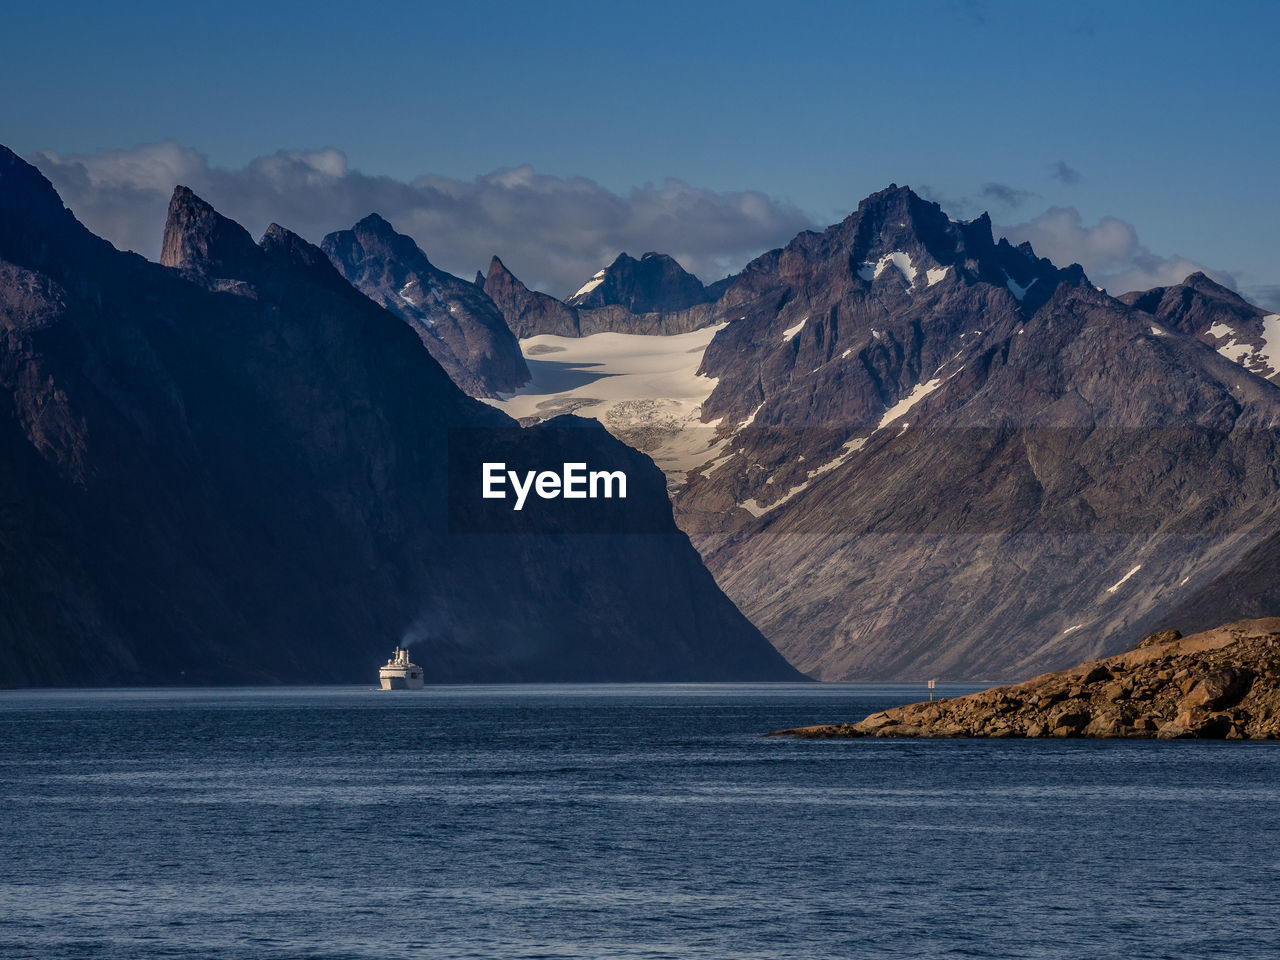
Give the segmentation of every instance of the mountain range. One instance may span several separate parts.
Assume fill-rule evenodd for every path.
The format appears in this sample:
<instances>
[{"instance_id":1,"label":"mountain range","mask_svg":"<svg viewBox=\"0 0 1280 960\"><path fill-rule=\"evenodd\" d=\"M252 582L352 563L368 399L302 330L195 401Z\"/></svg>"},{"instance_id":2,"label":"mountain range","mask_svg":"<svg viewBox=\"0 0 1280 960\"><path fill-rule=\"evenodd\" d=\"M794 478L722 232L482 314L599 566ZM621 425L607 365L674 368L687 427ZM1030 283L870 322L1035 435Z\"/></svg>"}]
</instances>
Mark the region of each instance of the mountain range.
<instances>
[{"instance_id":1,"label":"mountain range","mask_svg":"<svg viewBox=\"0 0 1280 960\"><path fill-rule=\"evenodd\" d=\"M695 414L706 438L694 460L673 455L688 432L680 423L646 449L667 468L678 518L729 595L796 666L820 678L1011 678L1123 649L1137 634L1163 624L1198 630L1237 616L1276 613L1277 424L1280 316L1268 315L1200 273L1173 287L1113 297L1093 286L1078 265L1063 268L994 236L989 217L959 223L905 187L889 186L826 231L805 233L747 265L699 315L710 335L696 371L705 387ZM593 408L583 399L573 408L601 419L621 436L652 435L659 424L611 418L621 401ZM578 370L591 367L586 346L570 353ZM662 399L647 395L631 409L662 409ZM601 369L619 368L612 345ZM567 349L542 337L538 350ZM591 384L564 396L598 394ZM557 409L551 394L540 408Z\"/></svg>"},{"instance_id":2,"label":"mountain range","mask_svg":"<svg viewBox=\"0 0 1280 960\"><path fill-rule=\"evenodd\" d=\"M1279 597L1280 321L1201 273L1172 286L1111 296L1076 266L1062 267L995 236L987 215L961 223L903 186L874 193L842 222L763 254L734 276L706 287L665 254L620 255L565 302L525 287L496 256L472 283L439 271L416 244L375 214L313 246L274 224L259 242L183 187L173 194L160 266L117 251L79 226L36 171L9 153L0 155L0 288L6 344L0 363L0 591L0 683L319 679L355 676L397 639L415 640L433 679L777 679L803 672L822 679L1008 679L1119 651L1158 627L1198 630L1235 617L1275 615ZM513 520L471 489L483 457L613 464L635 478L633 499L574 515L563 507Z\"/></svg>"},{"instance_id":3,"label":"mountain range","mask_svg":"<svg viewBox=\"0 0 1280 960\"><path fill-rule=\"evenodd\" d=\"M429 350L446 321L436 308L392 313L347 282L324 251L274 223L258 242L183 186L173 192L160 265L117 250L80 225L36 169L0 149L0 685L336 681L369 683L393 644L408 643L431 681L794 679L797 675L721 592L672 518L661 472L594 423L567 416L528 430L460 391ZM497 512L510 507L479 499L479 460L495 449L530 467L573 460L627 472L625 520L583 528L564 507L519 524ZM405 291L415 310L435 296L479 318L484 311L377 221L369 219L327 246L380 297ZM413 262L411 278L393 259Z\"/></svg>"}]
</instances>

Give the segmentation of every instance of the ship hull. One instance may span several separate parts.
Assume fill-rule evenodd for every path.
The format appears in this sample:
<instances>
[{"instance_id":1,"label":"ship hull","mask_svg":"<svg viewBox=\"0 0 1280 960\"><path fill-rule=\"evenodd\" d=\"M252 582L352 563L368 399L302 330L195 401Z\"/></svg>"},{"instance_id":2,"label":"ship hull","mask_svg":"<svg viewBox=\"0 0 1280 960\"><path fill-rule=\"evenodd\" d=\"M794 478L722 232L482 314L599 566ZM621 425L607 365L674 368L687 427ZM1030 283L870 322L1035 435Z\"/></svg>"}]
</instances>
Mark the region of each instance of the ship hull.
<instances>
[{"instance_id":1,"label":"ship hull","mask_svg":"<svg viewBox=\"0 0 1280 960\"><path fill-rule=\"evenodd\" d=\"M391 670L385 669L380 672L381 689L386 690L419 689L424 688L424 680L421 670L417 669L409 670Z\"/></svg>"}]
</instances>

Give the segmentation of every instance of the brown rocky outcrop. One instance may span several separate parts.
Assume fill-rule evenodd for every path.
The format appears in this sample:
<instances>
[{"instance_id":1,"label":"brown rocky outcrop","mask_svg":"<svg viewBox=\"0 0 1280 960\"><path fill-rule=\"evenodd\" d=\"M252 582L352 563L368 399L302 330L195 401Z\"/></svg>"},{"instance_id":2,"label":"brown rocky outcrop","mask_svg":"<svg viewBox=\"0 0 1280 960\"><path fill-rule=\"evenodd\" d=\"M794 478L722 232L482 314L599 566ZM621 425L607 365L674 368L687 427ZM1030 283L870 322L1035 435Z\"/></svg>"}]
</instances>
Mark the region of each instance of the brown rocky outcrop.
<instances>
[{"instance_id":1,"label":"brown rocky outcrop","mask_svg":"<svg viewBox=\"0 0 1280 960\"><path fill-rule=\"evenodd\" d=\"M1131 651L1025 681L957 698L911 704L870 715L859 722L821 725L771 733L804 738L887 737L1032 737L1280 739L1280 618L1234 621L1216 629L1186 637L1171 629L1151 635Z\"/></svg>"}]
</instances>

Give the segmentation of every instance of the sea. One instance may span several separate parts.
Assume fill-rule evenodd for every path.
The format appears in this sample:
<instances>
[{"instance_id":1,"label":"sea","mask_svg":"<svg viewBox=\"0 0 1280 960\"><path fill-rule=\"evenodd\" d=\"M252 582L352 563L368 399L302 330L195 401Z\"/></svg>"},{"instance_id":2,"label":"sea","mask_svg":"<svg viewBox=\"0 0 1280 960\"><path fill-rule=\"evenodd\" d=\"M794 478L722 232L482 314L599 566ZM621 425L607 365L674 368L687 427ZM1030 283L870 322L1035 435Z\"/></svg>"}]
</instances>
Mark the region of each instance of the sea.
<instances>
[{"instance_id":1,"label":"sea","mask_svg":"<svg viewBox=\"0 0 1280 960\"><path fill-rule=\"evenodd\" d=\"M761 736L777 728L844 720L929 696L923 684L456 686L389 692L364 687L0 691L0 958L244 960L270 958L795 958L1179 958L1244 960L1280 957L1280 743L1050 740L799 740ZM944 696L977 689L943 684Z\"/></svg>"}]
</instances>

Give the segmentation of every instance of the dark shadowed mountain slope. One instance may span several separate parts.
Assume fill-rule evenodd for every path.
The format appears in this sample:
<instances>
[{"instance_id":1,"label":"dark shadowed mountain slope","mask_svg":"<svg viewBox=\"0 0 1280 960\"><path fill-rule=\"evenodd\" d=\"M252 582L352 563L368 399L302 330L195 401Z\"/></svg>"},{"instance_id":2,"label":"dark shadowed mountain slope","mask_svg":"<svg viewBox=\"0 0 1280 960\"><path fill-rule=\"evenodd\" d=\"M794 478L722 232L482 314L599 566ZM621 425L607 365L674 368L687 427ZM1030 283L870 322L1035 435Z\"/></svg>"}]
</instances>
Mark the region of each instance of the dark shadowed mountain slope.
<instances>
[{"instance_id":1,"label":"dark shadowed mountain slope","mask_svg":"<svg viewBox=\"0 0 1280 960\"><path fill-rule=\"evenodd\" d=\"M527 382L530 376L516 341L497 306L476 286L434 267L412 238L397 233L385 219L373 213L348 230L328 234L321 243L324 251L343 276L366 295L411 325L432 355L463 390L474 396L491 396L510 391Z\"/></svg>"},{"instance_id":2,"label":"dark shadowed mountain slope","mask_svg":"<svg viewBox=\"0 0 1280 960\"><path fill-rule=\"evenodd\" d=\"M258 244L186 189L175 190L164 246L170 269L118 251L80 226L37 170L0 149L0 684L108 684L150 682L369 681L394 643L407 639L432 680L613 680L789 678L795 675L717 588L671 520L662 477L647 459L572 417L528 431L460 392L406 324L348 285L320 249L273 225ZM632 485L622 518L635 533L586 533L565 510L492 534L496 502L454 497L495 435L519 461L574 459L626 471Z\"/></svg>"},{"instance_id":3,"label":"dark shadowed mountain slope","mask_svg":"<svg viewBox=\"0 0 1280 960\"><path fill-rule=\"evenodd\" d=\"M1196 337L1214 348L1223 355L1261 377L1280 384L1280 314L1271 314L1249 303L1234 292L1198 272L1176 285L1123 294L1119 299L1123 302L1151 314L1160 325Z\"/></svg>"},{"instance_id":4,"label":"dark shadowed mountain slope","mask_svg":"<svg viewBox=\"0 0 1280 960\"><path fill-rule=\"evenodd\" d=\"M728 322L706 349L701 372L719 381L703 408L704 420L721 422L720 451L677 493L677 512L725 589L794 663L819 677L1013 677L1112 651L1234 564L1274 528L1280 483L1277 466L1280 389L1225 359L1208 346L1091 287L1078 267L1060 270L1030 249L993 241L987 218L958 224L905 188L893 187L868 198L850 218L822 233L807 233L750 264L717 305L718 320ZM1209 618L1220 622L1237 614L1219 610Z\"/></svg>"}]
</instances>

